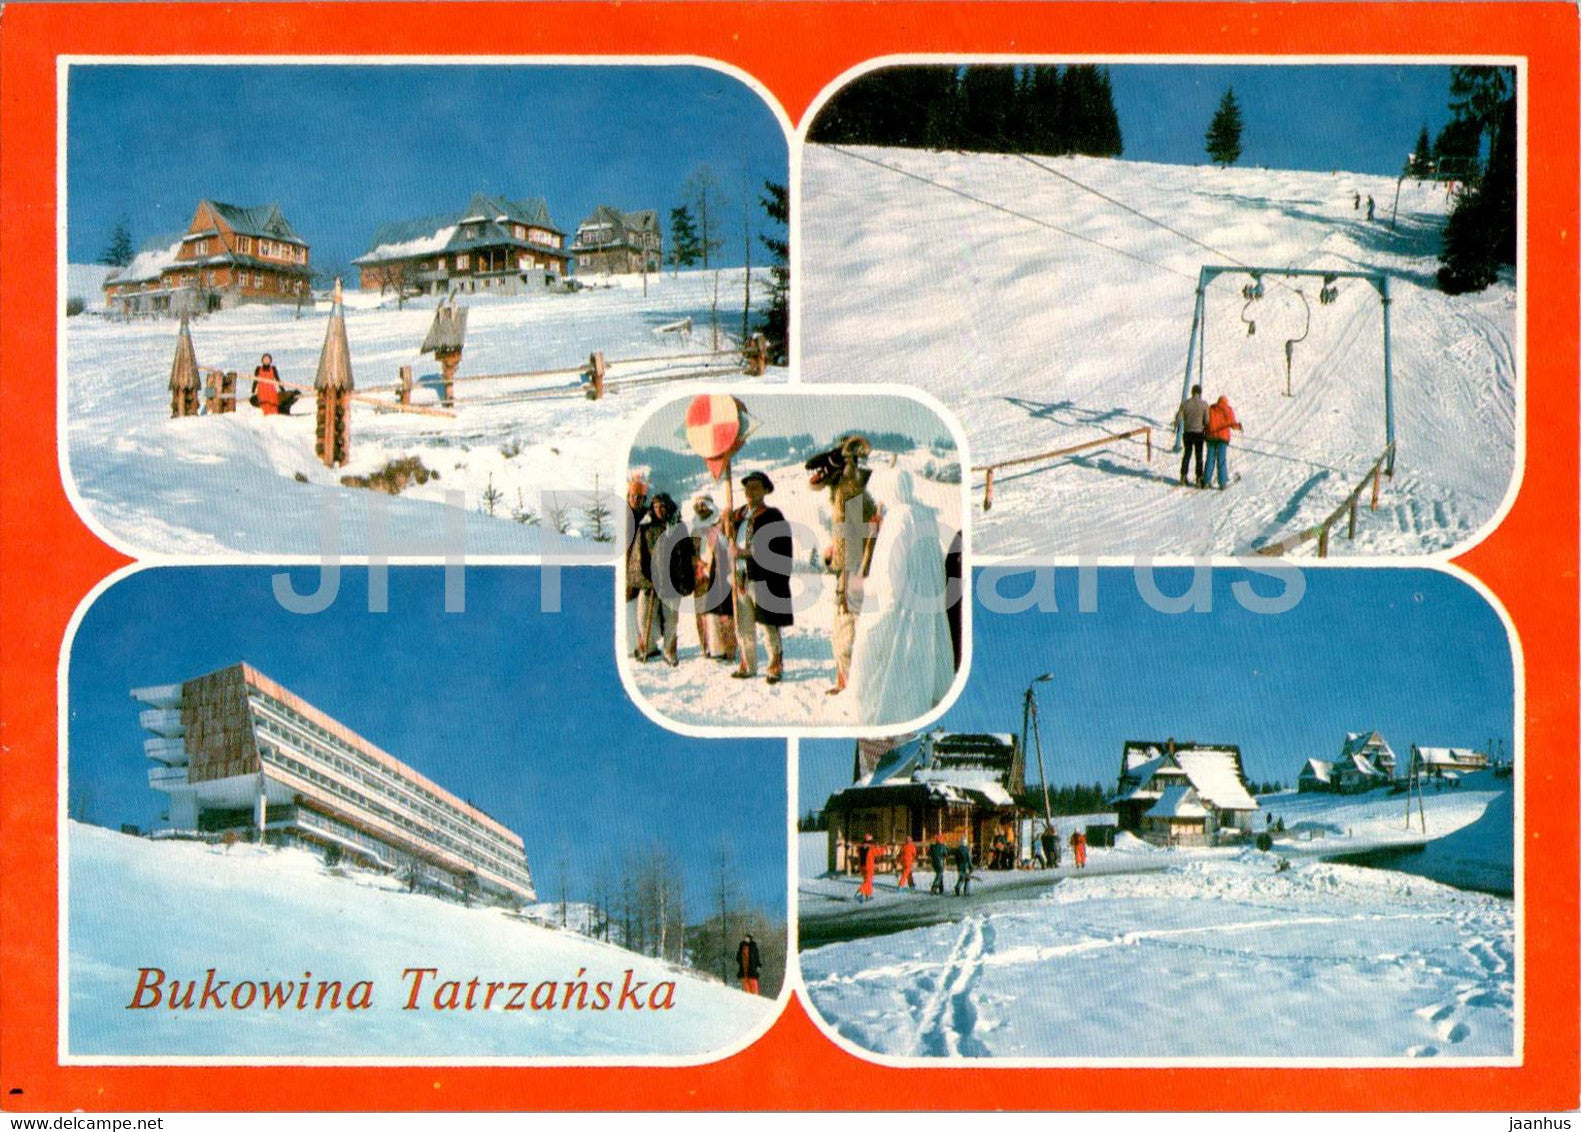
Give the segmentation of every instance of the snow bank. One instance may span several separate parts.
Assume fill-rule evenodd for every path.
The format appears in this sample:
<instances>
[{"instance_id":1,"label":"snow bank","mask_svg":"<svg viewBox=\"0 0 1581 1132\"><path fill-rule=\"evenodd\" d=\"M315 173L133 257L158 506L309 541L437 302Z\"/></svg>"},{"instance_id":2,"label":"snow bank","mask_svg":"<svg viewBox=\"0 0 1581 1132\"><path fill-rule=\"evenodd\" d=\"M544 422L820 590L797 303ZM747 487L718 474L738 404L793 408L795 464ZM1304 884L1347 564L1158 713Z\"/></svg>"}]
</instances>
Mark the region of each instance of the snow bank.
<instances>
[{"instance_id":1,"label":"snow bank","mask_svg":"<svg viewBox=\"0 0 1581 1132\"><path fill-rule=\"evenodd\" d=\"M1395 873L1311 862L1276 872L1276 858L1253 851L1228 859L1188 861L1161 873L1092 876L1061 882L1040 900L1000 904L956 922L804 951L800 961L812 1006L840 1036L863 1049L898 1057L1050 1058L1074 1061L1195 1058L1411 1059L1446 1055L1482 1062L1515 1054L1515 916L1510 902Z\"/></svg>"},{"instance_id":2,"label":"snow bank","mask_svg":"<svg viewBox=\"0 0 1581 1132\"><path fill-rule=\"evenodd\" d=\"M656 1056L703 1057L736 1044L768 1020L774 1004L610 945L537 926L501 909L473 908L407 892L389 878L364 873L332 874L308 851L139 839L72 822L68 827L67 1020L69 1054L94 1058L239 1055L326 1060L377 1055L406 1061L448 1058L604 1057L619 1060ZM464 1000L467 980L558 984L557 996L573 981L610 982L618 996L630 971L647 999L656 983L674 981L672 1009L507 1009L511 990L499 991L490 1009L434 1008L434 994L442 980L459 980ZM208 968L230 984L311 981L310 1008L128 1009L148 968L159 968L169 981L197 979L200 1000ZM339 980L346 995L359 979L372 982L371 1009L313 1009L321 980ZM406 1010L418 968L435 968L420 987L418 1009ZM486 984L472 995L480 1005Z\"/></svg>"},{"instance_id":3,"label":"snow bank","mask_svg":"<svg viewBox=\"0 0 1581 1132\"><path fill-rule=\"evenodd\" d=\"M312 383L328 312L283 306L244 306L196 320L191 332L199 364L239 372L241 402L235 415L170 420L167 385L176 327L169 321L68 320L63 344L66 470L90 517L125 548L137 553L365 554L379 522L387 523L393 553L435 554L459 505L468 554L556 554L572 560L609 560L613 545L597 541L587 510L596 489L617 514L623 489L622 444L653 403L691 385L762 385L728 370L615 391L596 403L582 396L574 375L460 384L456 419L353 409L350 464L329 470L315 459L311 404L303 402L290 417L266 418L245 402L260 355L270 351L285 382ZM639 286L563 295L469 297L468 341L459 376L584 366L595 349L612 359L685 354L711 347L712 278L651 276L646 297ZM349 291L346 318L357 388L392 387L403 364L411 366L419 384L413 403L435 405L438 365L418 351L432 316L432 302L394 310L394 297ZM341 485L341 476L372 474L390 461L414 456L437 475L392 497ZM696 360L610 368L612 384L632 374L695 374ZM740 313L744 271L721 271L720 309ZM651 328L689 315L697 328L690 343L653 334ZM496 400L555 388L570 390L571 396ZM563 512L564 535L553 529L555 512ZM761 279L753 297L767 302Z\"/></svg>"}]
</instances>

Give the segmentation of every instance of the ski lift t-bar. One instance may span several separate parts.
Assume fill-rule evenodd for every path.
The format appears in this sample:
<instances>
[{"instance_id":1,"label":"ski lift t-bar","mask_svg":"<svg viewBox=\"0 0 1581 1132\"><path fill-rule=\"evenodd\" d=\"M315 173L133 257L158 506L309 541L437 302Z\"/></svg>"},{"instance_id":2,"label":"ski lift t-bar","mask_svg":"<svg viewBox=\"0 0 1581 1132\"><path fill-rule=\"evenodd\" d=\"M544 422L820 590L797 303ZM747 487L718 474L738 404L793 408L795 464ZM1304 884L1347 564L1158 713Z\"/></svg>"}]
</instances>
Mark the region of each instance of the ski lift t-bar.
<instances>
[{"instance_id":1,"label":"ski lift t-bar","mask_svg":"<svg viewBox=\"0 0 1581 1132\"><path fill-rule=\"evenodd\" d=\"M1189 397L1194 365L1200 366L1199 338L1205 336L1204 313L1206 288L1221 274L1242 274L1291 278L1306 277L1326 279L1350 278L1366 280L1377 290L1382 304L1384 401L1385 407L1386 440L1390 454L1386 474L1393 476L1395 443L1390 316L1391 299L1388 273L1378 271L1238 265L1205 265L1200 268L1180 401L1184 402ZM1174 450L1180 450L1182 424L1176 416Z\"/></svg>"}]
</instances>

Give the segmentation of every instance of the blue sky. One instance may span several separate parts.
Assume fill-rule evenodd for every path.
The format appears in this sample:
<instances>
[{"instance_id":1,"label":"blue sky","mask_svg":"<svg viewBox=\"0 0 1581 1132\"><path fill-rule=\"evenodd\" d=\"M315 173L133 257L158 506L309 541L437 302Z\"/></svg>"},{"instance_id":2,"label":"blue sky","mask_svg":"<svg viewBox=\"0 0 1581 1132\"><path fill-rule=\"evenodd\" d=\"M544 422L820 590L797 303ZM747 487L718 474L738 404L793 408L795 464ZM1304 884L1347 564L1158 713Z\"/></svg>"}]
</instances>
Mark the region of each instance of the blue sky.
<instances>
[{"instance_id":1,"label":"blue sky","mask_svg":"<svg viewBox=\"0 0 1581 1132\"><path fill-rule=\"evenodd\" d=\"M1305 170L1330 170L1397 175L1426 123L1431 139L1448 120L1450 67L1438 65L1297 65L1112 65L1109 72L1122 131L1125 159L1173 164L1204 164L1204 134L1225 90L1233 86L1244 120L1240 165Z\"/></svg>"},{"instance_id":2,"label":"blue sky","mask_svg":"<svg viewBox=\"0 0 1581 1132\"><path fill-rule=\"evenodd\" d=\"M1276 615L1247 612L1230 587L1248 576L1236 568L1212 571L1212 612L1171 615L1155 611L1142 600L1130 568L1100 570L1095 613L1078 613L1077 570L1071 567L1053 570L1057 612L989 613L980 602L974 607L974 652L969 683L940 725L953 730L1020 732L1022 691L1041 672L1055 675L1038 690L1044 755L1051 783L1114 783L1124 740L1174 738L1240 744L1248 777L1292 784L1307 757L1335 758L1347 731L1378 729L1399 755L1418 745L1481 746L1490 738L1512 740L1513 663L1502 621L1476 592L1454 577L1418 569L1307 569L1305 595L1292 611ZM852 744L845 741L802 742L799 811L820 808L830 793L850 784ZM1185 594L1191 583L1190 569L1157 570L1158 589L1166 595ZM997 592L1010 597L1028 592L1031 574L1005 575ZM1282 593L1282 583L1255 577L1252 588L1266 597ZM1029 782L1037 777L1029 755Z\"/></svg>"},{"instance_id":3,"label":"blue sky","mask_svg":"<svg viewBox=\"0 0 1581 1132\"><path fill-rule=\"evenodd\" d=\"M465 613L445 614L441 568L391 570L388 614L369 614L365 571L344 569L337 601L315 617L289 613L273 600L267 568L164 568L141 572L114 585L87 612L74 642L69 673L69 792L95 823L154 825L164 797L149 788L133 686L177 682L243 659L454 793L474 801L523 836L541 899L558 899L560 862L566 860L572 899L585 896L601 860L617 864L631 851L660 840L683 862L689 912L706 917L721 844L727 844L741 892L773 916L785 907L785 746L782 742L708 741L677 736L649 722L627 699L614 666L612 576L606 568L562 570L562 614L539 613L539 570L532 568L468 568ZM298 593L316 589L316 571L293 570Z\"/></svg>"},{"instance_id":4,"label":"blue sky","mask_svg":"<svg viewBox=\"0 0 1581 1132\"><path fill-rule=\"evenodd\" d=\"M379 223L463 209L474 192L546 199L553 222L570 235L596 205L660 209L667 236L669 210L682 202L682 184L698 164L710 165L726 197L723 262L740 264L743 182L757 230L767 221L757 203L764 180L787 180L785 135L765 102L735 78L693 66L468 66L82 65L71 70L68 114L69 261L92 262L99 256L118 217L126 215L135 241L185 228L200 198L246 206L277 202L321 264L344 263L366 250Z\"/></svg>"}]
</instances>

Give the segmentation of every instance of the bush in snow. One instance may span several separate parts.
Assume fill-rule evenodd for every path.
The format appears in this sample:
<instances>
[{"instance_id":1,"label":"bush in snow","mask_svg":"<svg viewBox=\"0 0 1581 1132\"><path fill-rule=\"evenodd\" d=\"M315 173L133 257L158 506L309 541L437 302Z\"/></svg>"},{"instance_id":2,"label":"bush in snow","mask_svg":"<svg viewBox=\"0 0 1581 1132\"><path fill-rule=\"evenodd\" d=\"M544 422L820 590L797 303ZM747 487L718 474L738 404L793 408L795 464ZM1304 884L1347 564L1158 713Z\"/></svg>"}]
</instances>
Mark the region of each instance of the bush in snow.
<instances>
[{"instance_id":1,"label":"bush in snow","mask_svg":"<svg viewBox=\"0 0 1581 1132\"><path fill-rule=\"evenodd\" d=\"M358 487L381 491L390 495L398 495L409 483L425 484L431 479L440 479L440 473L425 466L419 457L413 456L400 459L392 459L379 469L365 476L341 476L340 483L344 486Z\"/></svg>"}]
</instances>

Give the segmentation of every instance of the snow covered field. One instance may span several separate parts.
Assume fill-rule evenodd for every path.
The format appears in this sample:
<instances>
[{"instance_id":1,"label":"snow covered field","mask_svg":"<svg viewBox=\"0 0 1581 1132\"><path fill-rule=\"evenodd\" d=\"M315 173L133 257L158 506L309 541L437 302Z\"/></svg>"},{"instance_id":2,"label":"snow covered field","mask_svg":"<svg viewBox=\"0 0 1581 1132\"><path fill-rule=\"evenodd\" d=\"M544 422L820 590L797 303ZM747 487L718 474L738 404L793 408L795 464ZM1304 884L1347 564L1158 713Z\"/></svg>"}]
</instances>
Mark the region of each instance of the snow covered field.
<instances>
[{"instance_id":1,"label":"snow covered field","mask_svg":"<svg viewBox=\"0 0 1581 1132\"><path fill-rule=\"evenodd\" d=\"M648 705L668 720L697 725L822 727L857 724L856 705L851 695L827 696L837 676L829 639L835 611L834 577L811 566L811 556L820 553L829 541L828 490L811 487L801 461L763 468L777 487L766 502L779 508L793 527L796 572L795 624L781 633L785 659L783 682L770 686L761 680L732 680L730 664L704 658L698 643L692 599L684 598L680 605L678 664L674 669L657 659L641 665L626 655L633 646L624 644L622 666L630 684ZM869 490L880 507L894 499L895 477L902 471L912 471L917 499L936 511L944 552L960 526L960 486L924 478L921 468L934 459L925 449L898 456L892 466L886 453L875 453ZM664 481L658 485L682 502L706 486L723 503L722 485L705 484L701 471L692 480ZM891 598L873 576L864 597L863 619L875 617ZM760 632L758 649L760 673L766 665L767 652ZM744 460L736 475L759 465Z\"/></svg>"},{"instance_id":2,"label":"snow covered field","mask_svg":"<svg viewBox=\"0 0 1581 1132\"><path fill-rule=\"evenodd\" d=\"M1065 866L1052 873L978 873L981 884L970 902L897 891L881 879L865 915L889 915L901 924L917 904L960 905L948 921L804 949L800 964L811 1001L833 1030L863 1049L897 1057L1110 1059L1217 1058L1393 1059L1444 1056L1487 1060L1515 1054L1516 911L1512 900L1463 890L1401 871L1330 863L1323 856L1405 841L1399 796L1278 795L1262 801L1288 828L1270 854L1251 849L1164 850L1123 837L1116 850L1092 849L1085 875ZM1508 864L1514 854L1511 790L1482 774L1483 781L1425 797L1430 843L1406 868L1430 868L1436 851L1462 876ZM823 834L805 834L801 845L801 906L828 914L837 888L855 889L856 879L816 877L823 867Z\"/></svg>"},{"instance_id":3,"label":"snow covered field","mask_svg":"<svg viewBox=\"0 0 1581 1132\"><path fill-rule=\"evenodd\" d=\"M1319 279L1265 280L1265 298L1249 305L1240 294L1246 275L1221 275L1207 290L1205 395L1228 394L1245 428L1230 444L1230 470L1243 478L1222 495L1175 487L1180 459L1169 450L1184 368L1198 267L1230 257L1257 266L1389 272L1398 464L1375 513L1363 507L1355 543L1334 537L1332 554L1412 554L1442 551L1464 542L1494 517L1512 480L1517 439L1517 295L1509 275L1482 294L1451 297L1436 290L1437 255L1448 203L1442 186L1407 181L1401 189L1398 224L1389 227L1394 179L1354 174L1176 166L1082 158L1037 160L1224 253L1212 254L1016 157L855 147L853 152L1096 241L1119 255L826 146L805 148L801 263L803 375L811 381L889 380L912 383L944 399L965 423L976 465L1060 448L1147 424L1155 429L1151 464L1136 438L1050 462L1010 468L997 477L993 510L980 510L982 475L975 477L974 544L980 555L1241 553L1317 522L1341 504L1384 448L1381 303L1370 283L1339 279L1335 303L1318 302ZM1284 343L1308 330L1293 350L1293 398L1285 398ZM1352 205L1357 192L1378 202L1374 223Z\"/></svg>"},{"instance_id":4,"label":"snow covered field","mask_svg":"<svg viewBox=\"0 0 1581 1132\"><path fill-rule=\"evenodd\" d=\"M738 1044L769 1021L774 1004L611 945L535 924L495 908L473 908L408 892L394 879L358 872L333 876L314 853L236 845L230 848L132 837L73 822L69 827L68 1017L70 1054L90 1058L228 1056L335 1059L372 1056L398 1059L583 1057L618 1061L659 1056L700 1059ZM474 1009L465 1009L466 980L556 984L557 1007L572 982L613 983L609 1009L505 1009L510 991L500 991L490 1009L479 1008L486 985L473 994ZM198 981L194 1002L201 1001L207 969L215 967L225 1007L128 1009L140 984L140 968L163 969L167 980ZM240 981L272 984L307 979L313 984L307 1008L233 1007L230 994ZM372 982L370 1009L314 1009L320 980L338 980L347 999L356 980ZM433 1005L443 980L461 980L462 1008ZM644 1009L614 1008L630 971ZM674 981L672 1009L649 1007L657 984ZM415 982L404 969L435 967L418 988L416 1008L407 1010Z\"/></svg>"},{"instance_id":5,"label":"snow covered field","mask_svg":"<svg viewBox=\"0 0 1581 1132\"><path fill-rule=\"evenodd\" d=\"M67 321L65 337L65 463L91 517L125 548L142 553L320 555L337 518L341 553L368 554L371 523L386 522L393 553L441 554L448 516L447 493L461 492L466 551L475 554L552 554L607 561L611 548L595 540L585 508L596 485L618 511L623 445L652 402L695 383L761 387L726 359L715 373L612 390L598 403L578 395L486 403L509 394L578 384L573 376L458 384L456 419L354 408L349 465L328 470L314 458L312 403L299 401L291 418L266 418L244 402L261 353L271 352L284 381L311 385L325 331L327 306L296 317L293 308L241 307L194 321L192 335L199 365L237 371L241 400L235 415L170 420L167 385L177 328L169 319L126 323L80 316ZM468 336L459 376L584 366L594 350L611 359L687 355L711 349L712 273L650 276L645 297L640 277L589 277L596 287L574 294L467 296ZM394 385L401 365L436 382L439 366L419 351L436 300L416 300L397 311L393 297L352 291L347 294L347 331L358 390ZM343 475L365 475L409 455L438 475L393 497L340 484ZM720 272L719 323L739 335L744 271ZM706 363L681 360L611 367L608 380L694 373ZM656 328L689 317L694 320L691 340ZM564 507L569 530L564 538L554 531L549 512ZM414 393L414 404L433 406L438 394L431 384ZM768 301L764 280L754 275L754 304ZM531 511L539 525L512 520ZM488 492L498 493L489 515Z\"/></svg>"}]
</instances>

